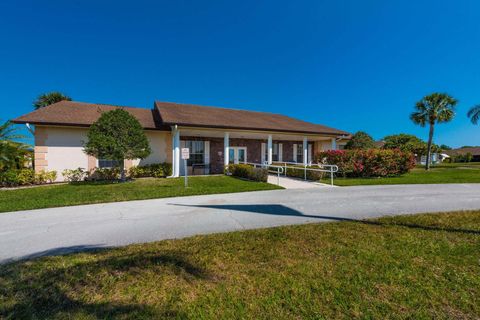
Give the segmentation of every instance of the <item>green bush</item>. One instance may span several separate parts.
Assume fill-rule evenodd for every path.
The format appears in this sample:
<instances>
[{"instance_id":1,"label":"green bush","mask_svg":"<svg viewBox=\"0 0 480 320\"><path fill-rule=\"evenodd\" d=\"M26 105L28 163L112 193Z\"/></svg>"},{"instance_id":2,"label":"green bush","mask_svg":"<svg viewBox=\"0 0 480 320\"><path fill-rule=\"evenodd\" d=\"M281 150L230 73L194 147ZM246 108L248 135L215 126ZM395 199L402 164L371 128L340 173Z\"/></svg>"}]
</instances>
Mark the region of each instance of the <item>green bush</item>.
<instances>
[{"instance_id":1,"label":"green bush","mask_svg":"<svg viewBox=\"0 0 480 320\"><path fill-rule=\"evenodd\" d=\"M85 180L94 181L108 181L119 180L120 178L120 168L93 168L95 169L91 170L85 178Z\"/></svg>"},{"instance_id":2,"label":"green bush","mask_svg":"<svg viewBox=\"0 0 480 320\"><path fill-rule=\"evenodd\" d=\"M250 165L244 164L229 164L225 169L225 173L233 176L255 181L263 182L267 182L268 178L268 168L256 168Z\"/></svg>"},{"instance_id":3,"label":"green bush","mask_svg":"<svg viewBox=\"0 0 480 320\"><path fill-rule=\"evenodd\" d=\"M42 171L35 173L33 169L20 169L18 170L11 170L0 172L0 186L5 187L11 187L28 185L39 184L51 183L55 181L57 176L57 171Z\"/></svg>"},{"instance_id":4,"label":"green bush","mask_svg":"<svg viewBox=\"0 0 480 320\"><path fill-rule=\"evenodd\" d=\"M288 166L286 174L288 177L292 177L304 179L305 177L305 173L304 166ZM311 180L316 181L321 180L324 174L324 172L315 171L309 170L306 171L306 176L307 180ZM311 166L307 166L307 169L321 169L317 166L315 167ZM299 168L300 169L295 169L295 168Z\"/></svg>"},{"instance_id":5,"label":"green bush","mask_svg":"<svg viewBox=\"0 0 480 320\"><path fill-rule=\"evenodd\" d=\"M84 171L86 170L82 168L79 168L75 169L67 169L62 172L62 174L64 178L64 180L70 182L74 182L83 181L88 175L88 171Z\"/></svg>"},{"instance_id":6,"label":"green bush","mask_svg":"<svg viewBox=\"0 0 480 320\"><path fill-rule=\"evenodd\" d=\"M172 167L170 163L156 163L158 164L153 164L141 166L134 166L129 169L129 175L131 178L150 177L160 178L170 176L172 173Z\"/></svg>"}]
</instances>

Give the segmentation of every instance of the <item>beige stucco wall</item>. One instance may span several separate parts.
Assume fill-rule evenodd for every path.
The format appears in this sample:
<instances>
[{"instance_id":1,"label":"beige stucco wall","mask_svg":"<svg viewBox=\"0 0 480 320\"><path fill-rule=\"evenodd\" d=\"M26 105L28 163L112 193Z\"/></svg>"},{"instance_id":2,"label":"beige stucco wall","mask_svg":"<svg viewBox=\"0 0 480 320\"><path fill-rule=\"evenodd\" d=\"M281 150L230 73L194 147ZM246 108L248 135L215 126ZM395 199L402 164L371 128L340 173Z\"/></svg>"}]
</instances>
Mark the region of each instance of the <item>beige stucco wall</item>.
<instances>
[{"instance_id":1,"label":"beige stucco wall","mask_svg":"<svg viewBox=\"0 0 480 320\"><path fill-rule=\"evenodd\" d=\"M91 170L98 165L98 161L93 157L86 155L83 151L83 145L87 138L87 128L59 127L49 127L37 126L35 130L35 171L45 170L50 171L57 170L57 181L63 181L62 170L69 169L83 168L87 170ZM140 165L163 162L171 160L171 152L168 152L168 146L171 145L171 138L169 132L153 131L146 131L152 152L146 159L140 160L125 160L125 166L127 169L133 165Z\"/></svg>"}]
</instances>

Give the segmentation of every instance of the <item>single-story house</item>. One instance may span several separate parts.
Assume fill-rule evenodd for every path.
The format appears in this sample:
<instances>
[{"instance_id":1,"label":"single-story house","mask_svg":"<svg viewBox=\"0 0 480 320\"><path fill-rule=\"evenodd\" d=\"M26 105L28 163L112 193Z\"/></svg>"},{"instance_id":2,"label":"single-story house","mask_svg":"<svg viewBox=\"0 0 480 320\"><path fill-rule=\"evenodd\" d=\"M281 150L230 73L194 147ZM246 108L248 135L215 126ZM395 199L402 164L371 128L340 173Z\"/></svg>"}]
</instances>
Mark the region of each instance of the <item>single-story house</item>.
<instances>
[{"instance_id":1,"label":"single-story house","mask_svg":"<svg viewBox=\"0 0 480 320\"><path fill-rule=\"evenodd\" d=\"M480 147L463 147L465 148L460 148L448 150L443 151L450 156L450 157L455 158L459 156L464 156L468 154L472 154L472 162L480 162Z\"/></svg>"},{"instance_id":2,"label":"single-story house","mask_svg":"<svg viewBox=\"0 0 480 320\"><path fill-rule=\"evenodd\" d=\"M166 102L155 102L152 109L68 101L62 101L13 119L13 123L35 125L35 147L35 171L56 170L61 181L61 172L66 169L83 168L89 170L96 168L111 167L113 162L107 159L97 159L84 153L83 148L88 128L98 119L101 113L118 108L123 108L139 120L144 129L149 140L152 152L145 160L125 160L125 167L164 162L172 163L173 176L182 176L187 168L189 174L203 174L222 173L226 164L234 163L296 162L306 164L312 161L313 154L318 151L341 148L347 141L349 133L326 126L303 121L279 114ZM181 147L188 147L190 151L190 158L185 169L180 154Z\"/></svg>"}]
</instances>

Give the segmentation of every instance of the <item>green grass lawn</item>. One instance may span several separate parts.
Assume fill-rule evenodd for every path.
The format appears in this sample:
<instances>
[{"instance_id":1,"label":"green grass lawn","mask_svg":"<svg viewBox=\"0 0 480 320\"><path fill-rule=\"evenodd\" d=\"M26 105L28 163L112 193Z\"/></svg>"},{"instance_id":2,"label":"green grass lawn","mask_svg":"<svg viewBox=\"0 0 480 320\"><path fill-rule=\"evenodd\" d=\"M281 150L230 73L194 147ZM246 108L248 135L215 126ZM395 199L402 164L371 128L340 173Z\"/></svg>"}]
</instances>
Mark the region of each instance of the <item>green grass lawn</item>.
<instances>
[{"instance_id":1,"label":"green grass lawn","mask_svg":"<svg viewBox=\"0 0 480 320\"><path fill-rule=\"evenodd\" d=\"M280 187L267 183L248 181L225 176L209 176L207 177L189 177L189 188L184 188L184 178L158 179L152 178L140 179L124 183L89 183L67 184L12 190L0 190L0 212L76 205L109 202L135 200L179 196L211 194L279 189Z\"/></svg>"},{"instance_id":2,"label":"green grass lawn","mask_svg":"<svg viewBox=\"0 0 480 320\"><path fill-rule=\"evenodd\" d=\"M346 319L355 318L378 319L390 318L405 319L476 319L480 317L480 211L392 217L364 222L343 222L285 227L193 237L91 252L52 257L0 266L0 318L15 319L49 318L62 319L90 319L105 318L128 319L172 318L191 319Z\"/></svg>"},{"instance_id":3,"label":"green grass lawn","mask_svg":"<svg viewBox=\"0 0 480 320\"><path fill-rule=\"evenodd\" d=\"M398 177L376 178L334 178L334 184L340 186L367 185L400 184L424 184L447 183L480 183L480 163L467 163L463 164L456 163L452 164L443 164L432 167L428 172L422 167L417 167L407 174ZM323 182L330 183L329 179L327 179Z\"/></svg>"}]
</instances>

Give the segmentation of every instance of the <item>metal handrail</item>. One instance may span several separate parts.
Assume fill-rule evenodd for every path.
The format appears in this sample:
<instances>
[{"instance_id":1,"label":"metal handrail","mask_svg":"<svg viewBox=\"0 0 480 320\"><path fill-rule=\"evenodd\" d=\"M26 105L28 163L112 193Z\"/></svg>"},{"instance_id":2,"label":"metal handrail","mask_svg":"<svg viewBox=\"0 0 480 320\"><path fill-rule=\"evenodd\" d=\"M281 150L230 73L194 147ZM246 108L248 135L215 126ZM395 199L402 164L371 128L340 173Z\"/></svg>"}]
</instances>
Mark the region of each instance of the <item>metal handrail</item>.
<instances>
[{"instance_id":1,"label":"metal handrail","mask_svg":"<svg viewBox=\"0 0 480 320\"><path fill-rule=\"evenodd\" d=\"M277 171L272 173L276 173L277 175L277 185L281 184L280 183L279 178L280 180L280 174L283 174L284 170L282 166L271 165L269 166L268 167L268 172L272 172L274 170L270 170L270 167L277 168ZM244 164L253 165L255 169L257 166L264 167L264 165L256 163L245 162Z\"/></svg>"}]
</instances>

